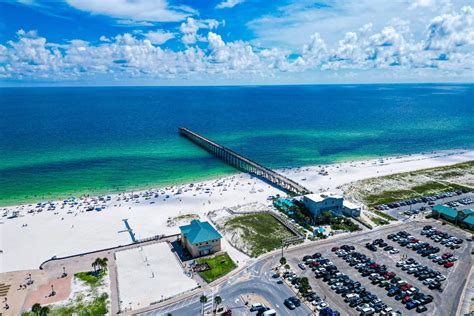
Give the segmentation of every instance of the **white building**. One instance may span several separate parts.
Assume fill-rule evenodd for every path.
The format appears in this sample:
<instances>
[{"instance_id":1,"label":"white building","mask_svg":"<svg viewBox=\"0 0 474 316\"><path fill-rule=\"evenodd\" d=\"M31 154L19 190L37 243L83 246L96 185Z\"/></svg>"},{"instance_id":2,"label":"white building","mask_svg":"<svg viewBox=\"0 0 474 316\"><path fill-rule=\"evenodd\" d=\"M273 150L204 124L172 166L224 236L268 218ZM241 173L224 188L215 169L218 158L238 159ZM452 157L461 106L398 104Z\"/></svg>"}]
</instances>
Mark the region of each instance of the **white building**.
<instances>
[{"instance_id":1,"label":"white building","mask_svg":"<svg viewBox=\"0 0 474 316\"><path fill-rule=\"evenodd\" d=\"M322 212L326 211L330 211L333 216L340 216L344 215L354 217L360 216L360 207L348 201L344 201L344 197L328 192L325 193L304 195L303 202L308 208L314 217L320 216Z\"/></svg>"},{"instance_id":2,"label":"white building","mask_svg":"<svg viewBox=\"0 0 474 316\"><path fill-rule=\"evenodd\" d=\"M349 217L359 217L361 213L361 206L359 206L349 201L345 200L343 202L343 214Z\"/></svg>"}]
</instances>

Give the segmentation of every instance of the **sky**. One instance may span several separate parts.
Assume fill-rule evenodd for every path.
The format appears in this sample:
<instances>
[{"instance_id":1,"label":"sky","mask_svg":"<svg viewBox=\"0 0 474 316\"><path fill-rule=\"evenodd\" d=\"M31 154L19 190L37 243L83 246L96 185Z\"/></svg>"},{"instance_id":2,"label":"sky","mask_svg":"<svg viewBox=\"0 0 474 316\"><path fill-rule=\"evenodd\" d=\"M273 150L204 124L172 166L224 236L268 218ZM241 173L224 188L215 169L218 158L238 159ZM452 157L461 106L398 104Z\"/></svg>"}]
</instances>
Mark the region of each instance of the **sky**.
<instances>
[{"instance_id":1,"label":"sky","mask_svg":"<svg viewBox=\"0 0 474 316\"><path fill-rule=\"evenodd\" d=\"M183 85L354 83L443 82L474 82L474 0L329 0L321 1L299 0L194 0L0 0L0 86Z\"/></svg>"}]
</instances>

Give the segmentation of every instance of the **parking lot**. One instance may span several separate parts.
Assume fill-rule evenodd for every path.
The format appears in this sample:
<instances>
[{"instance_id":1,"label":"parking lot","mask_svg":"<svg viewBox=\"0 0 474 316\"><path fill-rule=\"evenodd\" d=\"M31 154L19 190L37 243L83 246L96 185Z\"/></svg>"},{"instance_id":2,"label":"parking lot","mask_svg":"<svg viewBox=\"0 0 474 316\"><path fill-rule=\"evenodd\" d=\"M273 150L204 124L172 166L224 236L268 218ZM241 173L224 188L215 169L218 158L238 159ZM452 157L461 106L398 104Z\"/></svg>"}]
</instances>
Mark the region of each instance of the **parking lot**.
<instances>
[{"instance_id":1,"label":"parking lot","mask_svg":"<svg viewBox=\"0 0 474 316\"><path fill-rule=\"evenodd\" d=\"M387 294L387 290L377 284L373 284L368 277L364 277L354 267L337 255L335 251L331 251L333 247L339 247L344 244L351 246L358 252L366 256L380 265L385 265L388 271L393 272L404 281L408 283L419 292L433 297L433 302L426 304L427 311L420 314L425 315L455 315L464 285L471 266L470 243L466 241L466 234L461 230L448 225L442 226L434 220L419 222L408 222L401 225L393 225L369 232L352 234L341 238L326 241L317 245L310 247L288 251L286 257L292 269L300 276L307 276L311 286L316 293L328 303L330 307L338 311L343 315L352 315L361 313L344 301L344 297L337 293L321 278L317 279L314 272L308 267L303 270L298 266L305 255L313 255L316 251L335 264L340 272L348 276L354 281L358 282L384 303L403 314L416 314L415 309L409 311L404 303ZM417 240L429 243L440 248L438 255L445 253L452 253L457 259L452 267L448 268L433 262L428 256L423 256L416 251L400 245L396 242L386 237L391 234L395 234L401 231L406 231ZM416 263L439 272L447 279L441 282L441 289L431 289L421 280L408 270L402 270L401 266L397 266L397 262L412 258ZM451 249L440 243L435 242L421 233L425 225L434 226L451 235L458 238L463 238L464 242L459 245L459 249ZM383 239L386 244L400 251L396 253L387 251L380 247L375 251L367 249L365 245L377 239Z\"/></svg>"},{"instance_id":2,"label":"parking lot","mask_svg":"<svg viewBox=\"0 0 474 316\"><path fill-rule=\"evenodd\" d=\"M436 205L440 205L454 203L450 205L456 209L461 210L474 207L474 203L460 203L456 201L474 201L474 192L461 193L463 194L437 198L430 198L430 200L422 201L422 198L414 199L409 202L411 204L401 203L405 205L398 206L394 205L396 207L388 207L388 205L384 205L380 207L380 210L399 220L405 221L413 217L420 213L423 208L425 208L427 212L431 212L431 206Z\"/></svg>"}]
</instances>

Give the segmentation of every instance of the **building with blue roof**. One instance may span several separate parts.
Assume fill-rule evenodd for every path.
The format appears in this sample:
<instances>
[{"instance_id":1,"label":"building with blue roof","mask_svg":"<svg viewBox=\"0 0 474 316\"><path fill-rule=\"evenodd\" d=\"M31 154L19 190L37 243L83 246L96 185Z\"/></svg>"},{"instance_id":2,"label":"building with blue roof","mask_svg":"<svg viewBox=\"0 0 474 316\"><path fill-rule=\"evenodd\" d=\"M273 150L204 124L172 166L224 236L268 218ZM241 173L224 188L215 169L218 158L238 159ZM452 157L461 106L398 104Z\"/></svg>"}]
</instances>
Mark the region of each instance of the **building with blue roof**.
<instances>
[{"instance_id":1,"label":"building with blue roof","mask_svg":"<svg viewBox=\"0 0 474 316\"><path fill-rule=\"evenodd\" d=\"M217 231L209 222L202 222L198 220L192 220L189 225L180 226L181 236L181 242L184 248L188 250L192 257L197 257L209 255L221 251L221 240L222 236Z\"/></svg>"},{"instance_id":2,"label":"building with blue roof","mask_svg":"<svg viewBox=\"0 0 474 316\"><path fill-rule=\"evenodd\" d=\"M473 229L474 229L474 214L471 214L469 215L465 218L463 219L462 223L468 227L468 228Z\"/></svg>"},{"instance_id":3,"label":"building with blue roof","mask_svg":"<svg viewBox=\"0 0 474 316\"><path fill-rule=\"evenodd\" d=\"M456 209L452 208L442 205L437 205L432 207L432 212L434 216L443 218L451 221L455 221L457 219L458 213Z\"/></svg>"}]
</instances>

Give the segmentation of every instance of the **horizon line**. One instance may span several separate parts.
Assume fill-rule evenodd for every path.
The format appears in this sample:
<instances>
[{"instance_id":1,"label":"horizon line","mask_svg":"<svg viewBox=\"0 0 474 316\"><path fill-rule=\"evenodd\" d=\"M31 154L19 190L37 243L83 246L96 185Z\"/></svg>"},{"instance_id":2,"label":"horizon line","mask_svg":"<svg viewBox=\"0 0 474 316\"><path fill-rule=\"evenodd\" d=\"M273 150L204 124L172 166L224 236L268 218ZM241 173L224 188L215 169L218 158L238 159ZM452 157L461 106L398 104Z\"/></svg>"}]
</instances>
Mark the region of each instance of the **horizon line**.
<instances>
[{"instance_id":1,"label":"horizon line","mask_svg":"<svg viewBox=\"0 0 474 316\"><path fill-rule=\"evenodd\" d=\"M160 88L158 87L168 88L177 87L175 88L196 87L258 87L281 86L339 86L360 85L358 86L367 85L440 85L474 85L474 81L470 82L399 82L361 83L277 83L273 84L269 83L255 84L195 84L179 85L167 84L153 85L139 84L117 85L6 85L8 86L0 85L0 89L11 88L100 88L141 87Z\"/></svg>"}]
</instances>

